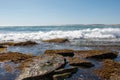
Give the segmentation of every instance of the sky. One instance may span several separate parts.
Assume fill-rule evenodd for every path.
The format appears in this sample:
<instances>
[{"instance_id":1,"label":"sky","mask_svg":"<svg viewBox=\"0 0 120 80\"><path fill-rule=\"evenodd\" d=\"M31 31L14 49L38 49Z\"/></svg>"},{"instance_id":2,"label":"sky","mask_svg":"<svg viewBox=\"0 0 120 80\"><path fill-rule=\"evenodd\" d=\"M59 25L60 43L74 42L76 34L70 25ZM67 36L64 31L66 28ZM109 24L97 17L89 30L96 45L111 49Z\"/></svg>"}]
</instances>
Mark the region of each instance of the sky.
<instances>
[{"instance_id":1,"label":"sky","mask_svg":"<svg viewBox=\"0 0 120 80\"><path fill-rule=\"evenodd\" d=\"M120 0L0 0L0 26L31 26L48 25L58 25L75 24L120 24Z\"/></svg>"}]
</instances>

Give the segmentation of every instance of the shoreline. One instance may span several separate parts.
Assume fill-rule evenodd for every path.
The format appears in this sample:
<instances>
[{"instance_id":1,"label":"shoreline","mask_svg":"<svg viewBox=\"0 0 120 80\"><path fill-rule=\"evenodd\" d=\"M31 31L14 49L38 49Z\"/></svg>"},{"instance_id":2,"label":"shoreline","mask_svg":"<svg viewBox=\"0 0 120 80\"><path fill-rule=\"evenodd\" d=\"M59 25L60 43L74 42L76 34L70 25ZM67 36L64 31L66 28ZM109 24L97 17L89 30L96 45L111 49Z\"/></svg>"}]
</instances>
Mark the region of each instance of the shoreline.
<instances>
[{"instance_id":1,"label":"shoreline","mask_svg":"<svg viewBox=\"0 0 120 80\"><path fill-rule=\"evenodd\" d=\"M68 80L72 80L80 78L84 80L84 79L86 80L90 80L86 78L89 76L90 79L94 79L99 80L98 76L99 76L99 72L98 75L95 75L93 72L95 71L93 70L97 68L98 70L99 68L102 64L99 64L102 62L98 60L98 61L93 59L93 60L85 58L84 58L86 55L85 55L83 54L88 54L87 55L87 56L93 55L93 56L95 55L99 55L99 59L101 54L102 55L103 54L104 55L104 53L108 54L110 54L110 56L105 55L107 57L103 57L106 58L108 57L109 58L112 60L114 60L109 57L111 56L111 52L110 53L108 52L108 53L105 51L116 51L118 50L114 50L113 48L117 48L116 47L120 48L120 46L114 45L105 45L107 46L100 45L102 46L98 46L103 48L104 49L98 50L97 51L98 47L95 49L86 50L82 50L68 49L70 48L64 49L54 49L50 51L49 51L47 47L45 51L48 50L48 52L43 52L45 53L41 54L41 56L48 55L45 57L50 56L54 56L53 52L54 53L57 54L57 53L61 55L67 60L64 60L68 62L63 66L68 66L66 67L67 68L63 67L63 73L65 69L66 72L66 68L68 71L70 68L70 72L66 74L66 73L63 75L59 74L58 76L58 74L55 76L54 77L55 79L61 77L61 76L63 77L64 75L64 79ZM15 50L15 47L19 47L23 48L28 47L28 49L33 46L35 46L36 49L38 47L35 45L39 45L39 43L32 44L35 42L29 42L31 43L25 42L19 42L21 43L17 42L19 43L12 43L15 45L10 45L4 44L8 46L6 47L13 47ZM60 40L60 42L56 42L57 39L56 38L54 43L53 39L51 43L51 41L45 42L42 43L45 44L49 46L50 45L63 45L63 46L67 45L71 45L69 41L65 42L67 41L64 42L64 38L62 44ZM74 76L68 77L66 76L70 75L72 70L71 66L69 65L74 65L79 66L79 67L77 67L78 69L76 73L73 73L72 74L74 74ZM17 59L12 60L12 61L20 63L21 63L22 59L21 61L20 56L18 58L17 57L17 56L13 58L15 58ZM95 47L99 45L80 45L82 46L78 46L81 47ZM8 65L9 62L8 62L4 64L9 66L5 67L7 69L5 70L11 71L12 69L9 70L11 64ZM85 72L89 71L92 72L94 74L89 75ZM105 49L109 47L112 48L113 50L109 49ZM26 60L31 62L29 64L27 63L28 65L33 62L30 61L32 60ZM81 56L81 55L82 55L85 56L82 58L84 59L80 58ZM84 67L89 66L87 67L89 68L87 68L83 68L84 65ZM85 77L80 77L80 75L82 75ZM4 52L8 54L5 55L9 54L9 52ZM2 53L0 53L2 57L3 53L2 55L3 51ZM95 54L91 54L91 52L93 53L97 53ZM84 52L86 53L82 54L81 53L82 51L82 53ZM110 61L111 64L115 62L112 62ZM15 60L19 60L17 61L13 61ZM9 74L10 75L11 75L10 71ZM41 59L43 60L46 58ZM120 53L116 54L119 55L119 54ZM38 54L37 57L39 57ZM57 55L56 58L58 58ZM12 59L10 58L9 58L10 60ZM20 54L22 55L21 52ZM89 67L92 67L92 68L90 68ZM101 75L104 76L106 75ZM76 47L78 47L77 45ZM114 55L113 53L112 55ZM117 59L116 57L115 59ZM72 62L71 60L72 58ZM81 68L80 66L82 66ZM93 68L92 66L94 66ZM96 67L97 65L98 67ZM8 78L10 78L9 76ZM101 57L102 59L102 56ZM103 60L104 62L104 59ZM24 63L24 60L23 61ZM81 72L82 71L84 72ZM95 77L92 77L93 76ZM19 61L20 60L20 62Z\"/></svg>"}]
</instances>

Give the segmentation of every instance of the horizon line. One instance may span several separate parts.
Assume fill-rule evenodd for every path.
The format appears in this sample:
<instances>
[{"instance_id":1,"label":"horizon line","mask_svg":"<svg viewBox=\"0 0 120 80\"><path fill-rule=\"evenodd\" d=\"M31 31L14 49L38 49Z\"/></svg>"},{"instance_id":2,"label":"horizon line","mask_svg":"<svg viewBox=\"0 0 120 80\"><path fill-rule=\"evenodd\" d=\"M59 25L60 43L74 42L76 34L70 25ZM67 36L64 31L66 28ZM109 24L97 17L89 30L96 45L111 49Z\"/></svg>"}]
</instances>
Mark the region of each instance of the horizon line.
<instances>
[{"instance_id":1,"label":"horizon line","mask_svg":"<svg viewBox=\"0 0 120 80\"><path fill-rule=\"evenodd\" d=\"M8 27L13 26L11 27L18 26L66 26L79 25L120 25L120 23L118 24L61 24L49 25L0 25L0 27L5 27L10 26Z\"/></svg>"}]
</instances>

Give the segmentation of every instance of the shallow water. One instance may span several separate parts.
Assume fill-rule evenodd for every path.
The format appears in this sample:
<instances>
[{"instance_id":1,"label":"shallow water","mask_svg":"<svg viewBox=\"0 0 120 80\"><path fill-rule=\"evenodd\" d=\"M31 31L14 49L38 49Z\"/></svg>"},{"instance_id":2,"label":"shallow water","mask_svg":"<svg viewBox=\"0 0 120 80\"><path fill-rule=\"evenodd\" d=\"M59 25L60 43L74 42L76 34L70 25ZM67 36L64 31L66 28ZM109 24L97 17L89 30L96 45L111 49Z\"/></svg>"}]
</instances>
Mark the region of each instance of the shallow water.
<instances>
[{"instance_id":1,"label":"shallow water","mask_svg":"<svg viewBox=\"0 0 120 80\"><path fill-rule=\"evenodd\" d=\"M76 41L74 41L70 43L45 43L41 42L36 45L32 46L18 47L20 46L16 47L18 46L14 47L15 46L11 47L8 47L7 49L8 53L10 51L15 52L19 52L27 54L38 55L39 55L43 54L45 50L52 49L66 49L81 50L87 50L98 49L102 50L107 49L115 51L119 51L120 49L120 48L118 45L116 49L116 47L110 47L109 46L103 47L99 46L101 47L86 46L88 45L84 46L83 46L79 44L75 45L77 44L72 44ZM78 71L69 78L65 79L66 80L100 80L96 75L92 73L92 70L96 68L99 68L101 66L100 62L93 60L88 59L90 60L88 61L91 61L94 65L95 63L95 67L89 69L79 68ZM11 73L10 72L6 72L3 67L0 67L0 72L1 72L0 76L0 80L14 80L17 75L18 73L19 75L19 70L17 73L17 70L13 70L15 71ZM120 53L117 58L116 57L115 61L120 61ZM12 64L13 66L16 64L10 63L7 63L11 65ZM0 63L0 66L4 64L2 63ZM66 65L66 68L70 66L68 65ZM116 46L116 42L115 41L115 46ZM92 44L90 43L92 42L88 43L88 44ZM104 41L103 45L105 43ZM106 45L108 43L107 41ZM113 41L112 45L114 43ZM97 43L98 45L98 42Z\"/></svg>"}]
</instances>

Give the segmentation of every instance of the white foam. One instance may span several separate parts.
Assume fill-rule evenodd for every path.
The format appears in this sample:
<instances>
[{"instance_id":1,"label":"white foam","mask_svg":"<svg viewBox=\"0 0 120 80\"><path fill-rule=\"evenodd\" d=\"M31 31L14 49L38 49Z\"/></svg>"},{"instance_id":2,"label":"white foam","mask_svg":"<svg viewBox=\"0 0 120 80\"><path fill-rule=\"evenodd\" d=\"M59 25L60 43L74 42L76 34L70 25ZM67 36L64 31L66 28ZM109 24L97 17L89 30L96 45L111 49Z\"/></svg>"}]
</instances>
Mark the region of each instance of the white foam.
<instances>
[{"instance_id":1,"label":"white foam","mask_svg":"<svg viewBox=\"0 0 120 80\"><path fill-rule=\"evenodd\" d=\"M41 32L43 31L35 32L28 32L30 33L26 32L18 32L0 33L0 41L19 41L34 40L44 40L48 39L61 38L75 39L76 38L120 38L120 28L101 28L103 29L97 28L93 28L95 29L85 29L81 30L67 31L55 31Z\"/></svg>"}]
</instances>

